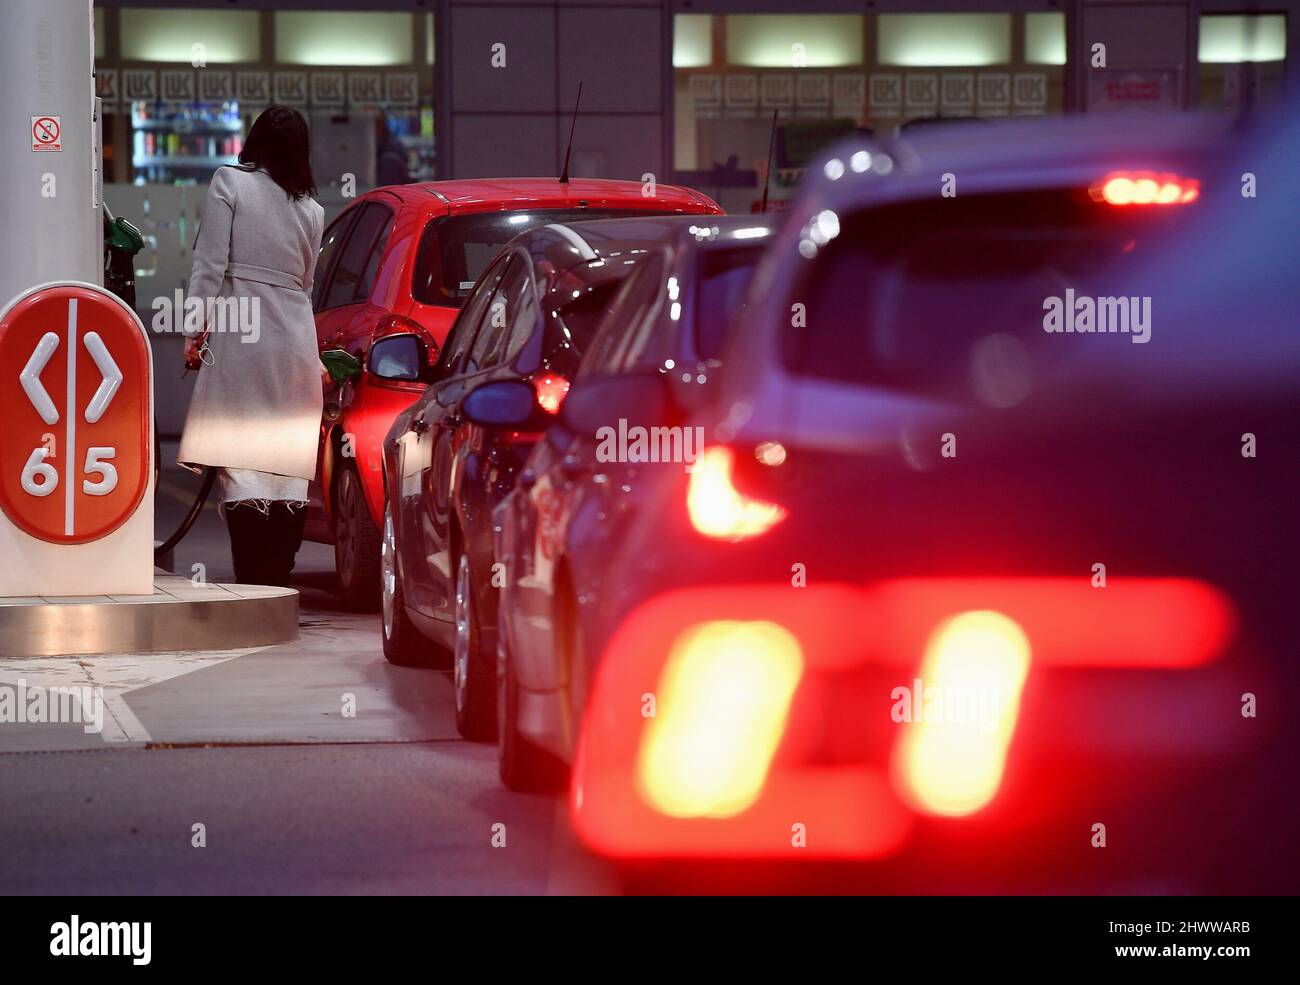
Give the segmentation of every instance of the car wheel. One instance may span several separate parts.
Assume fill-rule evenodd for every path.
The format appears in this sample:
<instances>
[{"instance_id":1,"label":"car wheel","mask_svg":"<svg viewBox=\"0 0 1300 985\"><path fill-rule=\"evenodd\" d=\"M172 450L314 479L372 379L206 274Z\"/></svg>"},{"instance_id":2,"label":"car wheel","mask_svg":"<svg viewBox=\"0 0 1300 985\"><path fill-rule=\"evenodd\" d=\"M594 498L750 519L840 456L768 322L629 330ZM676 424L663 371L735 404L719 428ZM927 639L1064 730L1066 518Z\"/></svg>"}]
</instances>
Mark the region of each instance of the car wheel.
<instances>
[{"instance_id":1,"label":"car wheel","mask_svg":"<svg viewBox=\"0 0 1300 985\"><path fill-rule=\"evenodd\" d=\"M495 682L492 665L482 653L479 611L468 556L462 552L458 562L454 601L455 631L453 655L453 681L457 727L463 737L472 741L492 741L495 737Z\"/></svg>"},{"instance_id":2,"label":"car wheel","mask_svg":"<svg viewBox=\"0 0 1300 985\"><path fill-rule=\"evenodd\" d=\"M347 465L340 472L335 488L335 550L337 593L345 607L355 611L374 612L380 603L381 534L370 515L355 466Z\"/></svg>"},{"instance_id":3,"label":"car wheel","mask_svg":"<svg viewBox=\"0 0 1300 985\"><path fill-rule=\"evenodd\" d=\"M429 662L432 643L419 632L406 615L404 593L397 570L395 531L391 505L386 503L381 551L381 627L384 656L390 663L402 666L422 665Z\"/></svg>"},{"instance_id":4,"label":"car wheel","mask_svg":"<svg viewBox=\"0 0 1300 985\"><path fill-rule=\"evenodd\" d=\"M498 634L498 653L496 678L497 694L498 755L500 779L507 788L517 792L540 793L556 793L563 789L567 780L567 769L560 760L531 743L519 733L519 688L510 656L504 630Z\"/></svg>"}]
</instances>

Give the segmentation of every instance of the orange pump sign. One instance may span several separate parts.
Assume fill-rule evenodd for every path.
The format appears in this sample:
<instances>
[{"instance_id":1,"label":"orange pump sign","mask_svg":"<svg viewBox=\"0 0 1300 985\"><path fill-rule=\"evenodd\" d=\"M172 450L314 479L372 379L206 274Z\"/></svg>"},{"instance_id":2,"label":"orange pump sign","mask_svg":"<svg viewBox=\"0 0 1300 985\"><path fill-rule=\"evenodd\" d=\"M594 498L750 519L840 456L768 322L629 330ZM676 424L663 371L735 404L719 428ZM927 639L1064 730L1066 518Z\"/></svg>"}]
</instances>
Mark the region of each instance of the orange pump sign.
<instances>
[{"instance_id":1,"label":"orange pump sign","mask_svg":"<svg viewBox=\"0 0 1300 985\"><path fill-rule=\"evenodd\" d=\"M6 423L0 442L0 508L15 527L40 540L57 544L84 544L113 533L135 513L148 487L151 468L150 357L148 343L138 318L115 296L90 284L56 284L33 288L10 303L0 318L0 410Z\"/></svg>"}]
</instances>

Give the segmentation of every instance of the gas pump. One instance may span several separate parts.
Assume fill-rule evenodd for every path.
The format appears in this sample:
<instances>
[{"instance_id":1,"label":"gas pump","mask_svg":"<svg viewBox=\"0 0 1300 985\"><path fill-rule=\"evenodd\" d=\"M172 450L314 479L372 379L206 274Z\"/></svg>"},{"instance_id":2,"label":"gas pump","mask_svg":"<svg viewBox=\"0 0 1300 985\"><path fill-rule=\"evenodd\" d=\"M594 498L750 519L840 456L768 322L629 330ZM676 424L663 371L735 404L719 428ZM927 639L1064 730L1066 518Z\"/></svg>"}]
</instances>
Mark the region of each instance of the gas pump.
<instances>
[{"instance_id":1,"label":"gas pump","mask_svg":"<svg viewBox=\"0 0 1300 985\"><path fill-rule=\"evenodd\" d=\"M5 174L4 205L7 226L19 232L0 241L0 411L7 421L0 443L0 596L129 595L153 592L154 460L152 361L147 333L133 309L102 286L103 270L99 125L93 81L93 27L91 5L83 0L48 0L7 6L0 41L0 133L25 136L0 142L0 173ZM116 222L106 238L111 253L130 249L130 229Z\"/></svg>"}]
</instances>

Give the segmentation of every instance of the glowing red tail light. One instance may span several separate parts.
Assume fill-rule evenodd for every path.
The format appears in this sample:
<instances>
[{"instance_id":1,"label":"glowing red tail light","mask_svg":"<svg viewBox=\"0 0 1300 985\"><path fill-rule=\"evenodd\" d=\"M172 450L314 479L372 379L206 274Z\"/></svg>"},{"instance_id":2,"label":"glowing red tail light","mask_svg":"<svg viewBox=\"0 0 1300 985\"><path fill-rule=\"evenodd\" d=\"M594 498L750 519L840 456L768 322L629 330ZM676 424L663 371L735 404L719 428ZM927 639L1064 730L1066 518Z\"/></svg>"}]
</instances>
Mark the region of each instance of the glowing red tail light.
<instances>
[{"instance_id":1,"label":"glowing red tail light","mask_svg":"<svg viewBox=\"0 0 1300 985\"><path fill-rule=\"evenodd\" d=\"M741 585L679 590L648 600L619 625L594 680L576 755L569 803L578 836L598 853L619 857L885 857L900 849L921 815L959 819L992 810L1014 764L1011 748L1043 737L1024 733L1022 696L1034 675L1084 671L1180 674L1220 658L1234 634L1235 610L1225 594L1203 581L1173 578L1138 578L1096 589L1086 577L892 579L867 585L828 584L792 591L788 585ZM893 689L904 680L913 695L991 695L977 719L892 714ZM655 698L653 714L627 713L627 695Z\"/></svg>"},{"instance_id":2,"label":"glowing red tail light","mask_svg":"<svg viewBox=\"0 0 1300 985\"><path fill-rule=\"evenodd\" d=\"M570 382L564 377L557 373L545 371L541 371L532 375L529 379L536 389L538 406L550 414L557 414L570 388Z\"/></svg>"},{"instance_id":3,"label":"glowing red tail light","mask_svg":"<svg viewBox=\"0 0 1300 985\"><path fill-rule=\"evenodd\" d=\"M1191 203L1199 197L1200 185L1198 180L1171 173L1143 172L1113 172L1089 189L1092 199L1114 206L1145 205L1178 205Z\"/></svg>"},{"instance_id":4,"label":"glowing red tail light","mask_svg":"<svg viewBox=\"0 0 1300 985\"><path fill-rule=\"evenodd\" d=\"M719 540L740 541L760 535L784 519L786 511L783 507L746 496L737 490L733 482L734 452L726 446L714 446L704 450L693 465L688 488L687 503L692 525L702 535Z\"/></svg>"}]
</instances>

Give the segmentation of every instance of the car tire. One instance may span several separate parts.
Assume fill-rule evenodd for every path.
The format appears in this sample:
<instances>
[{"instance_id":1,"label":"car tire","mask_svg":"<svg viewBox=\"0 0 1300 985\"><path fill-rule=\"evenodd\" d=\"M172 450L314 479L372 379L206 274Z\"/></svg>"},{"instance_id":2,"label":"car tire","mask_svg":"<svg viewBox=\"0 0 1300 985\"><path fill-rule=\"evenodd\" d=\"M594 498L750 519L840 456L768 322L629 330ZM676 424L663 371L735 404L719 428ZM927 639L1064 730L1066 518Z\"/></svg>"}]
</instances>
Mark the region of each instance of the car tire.
<instances>
[{"instance_id":1,"label":"car tire","mask_svg":"<svg viewBox=\"0 0 1300 985\"><path fill-rule=\"evenodd\" d=\"M429 664L434 644L420 633L406 614L404 592L397 568L395 530L390 503L386 503L381 548L381 631L384 656L390 663L400 666L420 666Z\"/></svg>"},{"instance_id":2,"label":"car tire","mask_svg":"<svg viewBox=\"0 0 1300 985\"><path fill-rule=\"evenodd\" d=\"M461 736L472 741L493 741L496 737L496 685L493 662L483 652L479 605L468 557L462 552L458 560L454 596L454 620L455 630L452 677L456 724Z\"/></svg>"},{"instance_id":3,"label":"car tire","mask_svg":"<svg viewBox=\"0 0 1300 985\"><path fill-rule=\"evenodd\" d=\"M362 489L361 481L355 466L347 463L341 470L335 483L334 505L335 509L334 538L337 593L343 606L351 611L374 612L379 608L381 597L381 563L382 535L370 515Z\"/></svg>"},{"instance_id":4,"label":"car tire","mask_svg":"<svg viewBox=\"0 0 1300 985\"><path fill-rule=\"evenodd\" d=\"M557 793L564 789L569 772L560 760L530 742L519 733L519 688L510 656L504 630L498 634L498 653L496 678L497 690L498 759L500 779L509 790L524 793Z\"/></svg>"}]
</instances>

